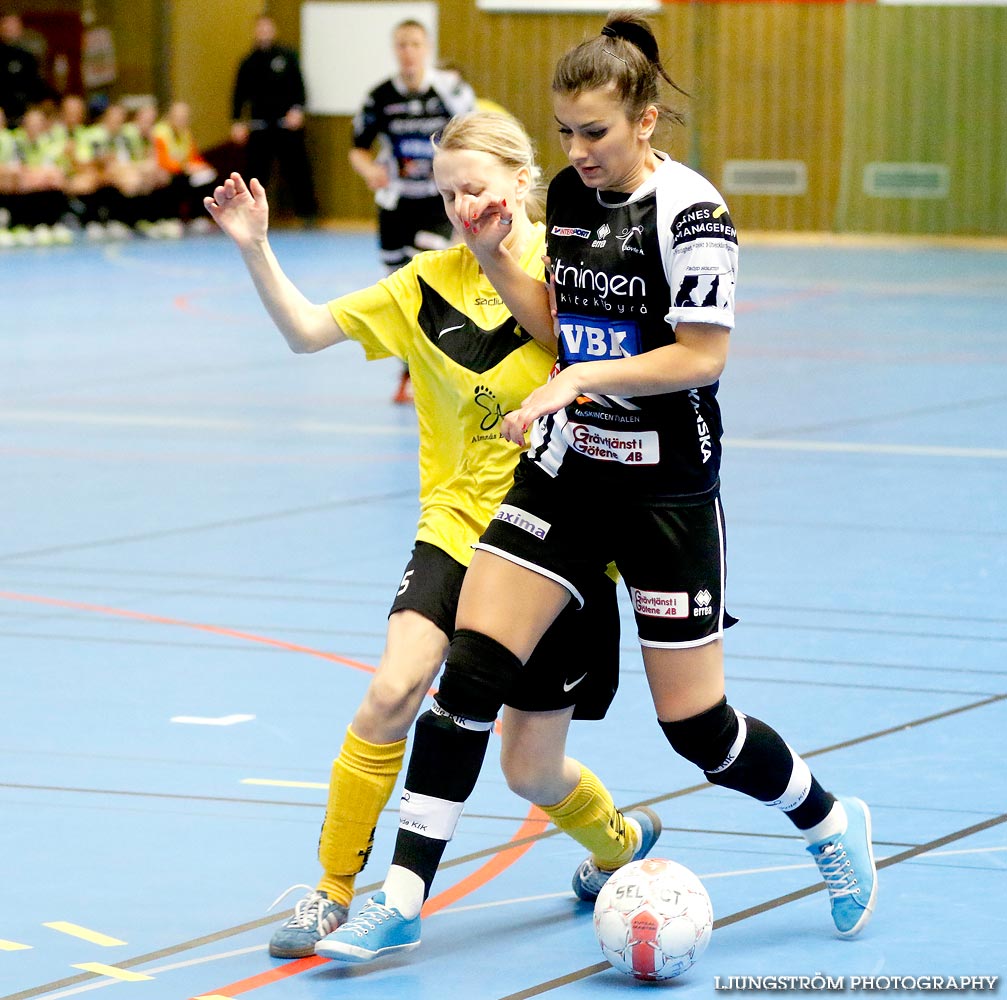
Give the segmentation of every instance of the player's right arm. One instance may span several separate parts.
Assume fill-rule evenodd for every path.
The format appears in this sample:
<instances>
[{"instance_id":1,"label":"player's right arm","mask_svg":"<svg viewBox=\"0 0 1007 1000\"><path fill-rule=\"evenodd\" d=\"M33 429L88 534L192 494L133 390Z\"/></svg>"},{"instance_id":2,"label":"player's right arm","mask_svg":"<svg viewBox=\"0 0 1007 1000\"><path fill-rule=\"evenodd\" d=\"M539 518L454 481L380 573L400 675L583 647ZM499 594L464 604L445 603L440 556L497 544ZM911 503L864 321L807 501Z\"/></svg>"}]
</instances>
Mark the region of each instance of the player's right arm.
<instances>
[{"instance_id":1,"label":"player's right arm","mask_svg":"<svg viewBox=\"0 0 1007 1000\"><path fill-rule=\"evenodd\" d=\"M390 181L387 168L381 164L377 163L376 158L370 150L354 147L348 152L348 159L352 169L364 180L370 190L375 191L387 187Z\"/></svg>"},{"instance_id":2,"label":"player's right arm","mask_svg":"<svg viewBox=\"0 0 1007 1000\"><path fill-rule=\"evenodd\" d=\"M264 188L256 178L252 178L248 186L238 173L233 173L203 201L206 209L218 225L237 245L263 305L293 351L297 353L311 353L347 339L326 305L311 303L284 273L268 242L268 205Z\"/></svg>"}]
</instances>

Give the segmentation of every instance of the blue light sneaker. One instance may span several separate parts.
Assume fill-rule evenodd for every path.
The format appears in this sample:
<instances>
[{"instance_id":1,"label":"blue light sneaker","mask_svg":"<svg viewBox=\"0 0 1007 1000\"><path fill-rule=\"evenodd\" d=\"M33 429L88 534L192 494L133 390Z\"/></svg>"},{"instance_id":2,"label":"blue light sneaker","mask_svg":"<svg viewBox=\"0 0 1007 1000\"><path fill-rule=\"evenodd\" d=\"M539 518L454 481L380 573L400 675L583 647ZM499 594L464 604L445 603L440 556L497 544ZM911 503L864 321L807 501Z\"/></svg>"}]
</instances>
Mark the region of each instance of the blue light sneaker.
<instances>
[{"instance_id":1,"label":"blue light sneaker","mask_svg":"<svg viewBox=\"0 0 1007 1000\"><path fill-rule=\"evenodd\" d=\"M830 896L832 917L840 937L849 938L858 933L873 915L877 891L877 874L871 842L871 817L867 805L856 797L838 797L847 814L847 828L842 834L816 842L807 848L814 859L823 877Z\"/></svg>"},{"instance_id":2,"label":"blue light sneaker","mask_svg":"<svg viewBox=\"0 0 1007 1000\"><path fill-rule=\"evenodd\" d=\"M575 894L581 901L593 903L603 887L614 872L599 868L590 855L579 866L575 872L572 881L572 887ZM645 858L655 845L662 831L660 816L648 808L640 807L629 811L624 814L627 821L634 823L639 827L641 835L639 847L630 861L636 861Z\"/></svg>"},{"instance_id":3,"label":"blue light sneaker","mask_svg":"<svg viewBox=\"0 0 1007 1000\"><path fill-rule=\"evenodd\" d=\"M274 932L269 944L269 955L279 958L299 958L312 956L315 952L315 944L347 921L348 908L330 900L325 892L317 891L306 885L296 885L287 890L271 905L270 910L294 889L306 889L309 893L295 904L293 915Z\"/></svg>"},{"instance_id":4,"label":"blue light sneaker","mask_svg":"<svg viewBox=\"0 0 1007 1000\"><path fill-rule=\"evenodd\" d=\"M376 892L356 915L315 946L315 954L325 958L352 963L367 963L383 955L415 949L420 943L421 918L417 916L410 919L405 918L397 909L386 905L384 892Z\"/></svg>"}]
</instances>

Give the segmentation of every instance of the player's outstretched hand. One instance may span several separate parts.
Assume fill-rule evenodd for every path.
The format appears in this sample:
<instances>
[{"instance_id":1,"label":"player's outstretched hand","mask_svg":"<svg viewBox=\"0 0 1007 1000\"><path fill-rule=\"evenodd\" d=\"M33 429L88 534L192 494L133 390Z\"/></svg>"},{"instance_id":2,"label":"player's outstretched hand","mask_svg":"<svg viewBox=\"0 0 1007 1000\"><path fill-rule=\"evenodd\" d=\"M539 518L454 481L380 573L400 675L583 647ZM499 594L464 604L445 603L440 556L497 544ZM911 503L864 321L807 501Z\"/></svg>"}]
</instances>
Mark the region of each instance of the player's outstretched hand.
<instances>
[{"instance_id":1,"label":"player's outstretched hand","mask_svg":"<svg viewBox=\"0 0 1007 1000\"><path fill-rule=\"evenodd\" d=\"M578 366L574 365L562 371L544 385L536 389L524 400L519 408L506 414L502 423L501 436L512 443L524 445L527 430L537 418L543 415L556 412L575 400L582 391L577 383L575 370Z\"/></svg>"},{"instance_id":2,"label":"player's outstretched hand","mask_svg":"<svg viewBox=\"0 0 1007 1000\"><path fill-rule=\"evenodd\" d=\"M252 178L248 186L238 172L233 172L222 184L216 187L211 197L204 198L204 205L218 226L241 247L265 240L268 229L268 206L265 189L256 178Z\"/></svg>"}]
</instances>

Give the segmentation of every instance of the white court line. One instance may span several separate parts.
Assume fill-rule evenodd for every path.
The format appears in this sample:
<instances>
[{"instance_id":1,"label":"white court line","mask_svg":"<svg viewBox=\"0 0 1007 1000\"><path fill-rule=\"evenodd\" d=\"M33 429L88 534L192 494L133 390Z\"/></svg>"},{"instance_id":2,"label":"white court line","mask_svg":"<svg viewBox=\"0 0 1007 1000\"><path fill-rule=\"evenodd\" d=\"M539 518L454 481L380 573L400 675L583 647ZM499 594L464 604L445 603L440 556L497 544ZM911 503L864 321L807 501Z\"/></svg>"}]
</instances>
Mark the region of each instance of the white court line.
<instances>
[{"instance_id":1,"label":"white court line","mask_svg":"<svg viewBox=\"0 0 1007 1000\"><path fill-rule=\"evenodd\" d=\"M741 448L759 450L803 451L829 453L882 454L913 456L962 458L1007 459L1007 449L897 444L843 442L737 438L725 437L723 443L726 448Z\"/></svg>"},{"instance_id":2,"label":"white court line","mask_svg":"<svg viewBox=\"0 0 1007 1000\"><path fill-rule=\"evenodd\" d=\"M447 908L436 913L434 917L531 902L570 897L570 891L521 897L492 902ZM245 948L184 961L145 970L151 976L211 962L266 950L266 943ZM814 868L813 863L808 863L740 870L699 875L702 880L807 868ZM57 993L45 995L45 1000L57 1000L117 984L115 980L101 979L90 983ZM928 852L918 857L942 857L1007 851L1007 845L992 847Z\"/></svg>"},{"instance_id":3,"label":"white court line","mask_svg":"<svg viewBox=\"0 0 1007 1000\"><path fill-rule=\"evenodd\" d=\"M569 897L570 891L521 897L491 902L446 908L435 913L434 917L444 914L456 914L465 912L536 901ZM702 880L709 880L790 870L809 869L817 870L813 862L763 867L702 874L697 875ZM1007 846L995 846L993 847L926 852L911 860L918 860L922 858L944 857L995 852L1007 852ZM884 860L878 857L877 861Z\"/></svg>"},{"instance_id":4,"label":"white court line","mask_svg":"<svg viewBox=\"0 0 1007 1000\"><path fill-rule=\"evenodd\" d=\"M153 969L146 970L146 974L152 976L163 973L173 971L227 958L237 957L259 951L265 951L268 945L262 944L246 948L157 967ZM118 980L101 979L70 989L56 993L44 995L47 1000L57 1000L113 985L118 985Z\"/></svg>"},{"instance_id":5,"label":"white court line","mask_svg":"<svg viewBox=\"0 0 1007 1000\"><path fill-rule=\"evenodd\" d=\"M0 410L0 421L8 423L83 424L101 426L149 427L177 429L240 431L247 430L259 433L271 429L297 430L306 433L335 434L362 434L376 436L416 436L416 427L386 425L350 424L310 420L292 422L288 424L273 421L268 423L215 417L194 417L144 414L140 413L103 413L90 411L15 409Z\"/></svg>"},{"instance_id":6,"label":"white court line","mask_svg":"<svg viewBox=\"0 0 1007 1000\"><path fill-rule=\"evenodd\" d=\"M312 434L340 434L415 437L416 428L395 425L353 424L312 420L295 421L289 424L210 417L193 417L136 413L101 413L97 412L39 409L0 409L0 422L16 423L81 424L115 426L153 427L177 429L238 431L289 430ZM992 448L830 441L745 438L724 437L725 448L829 453L878 454L948 458L1007 459L1007 448Z\"/></svg>"},{"instance_id":7,"label":"white court line","mask_svg":"<svg viewBox=\"0 0 1007 1000\"><path fill-rule=\"evenodd\" d=\"M170 718L169 722L180 724L217 726L229 726L255 720L256 716L252 714L231 714L226 716L214 717L190 716L175 716Z\"/></svg>"}]
</instances>

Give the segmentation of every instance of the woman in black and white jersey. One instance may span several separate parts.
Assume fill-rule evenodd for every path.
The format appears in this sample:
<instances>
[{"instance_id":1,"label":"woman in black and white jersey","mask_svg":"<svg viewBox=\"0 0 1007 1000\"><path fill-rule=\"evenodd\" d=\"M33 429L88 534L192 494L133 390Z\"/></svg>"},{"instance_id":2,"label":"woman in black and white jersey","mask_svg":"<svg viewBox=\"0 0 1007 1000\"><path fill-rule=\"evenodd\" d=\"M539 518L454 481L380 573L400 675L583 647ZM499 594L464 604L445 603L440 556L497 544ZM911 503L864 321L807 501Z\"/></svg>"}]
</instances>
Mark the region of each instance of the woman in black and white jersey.
<instances>
[{"instance_id":1,"label":"woman in black and white jersey","mask_svg":"<svg viewBox=\"0 0 1007 1000\"><path fill-rule=\"evenodd\" d=\"M420 718L406 789L423 788L425 810L446 811L465 768L474 784L486 744L461 723L493 719L545 629L571 600L580 605L582 582L614 558L632 598L645 667L661 727L674 750L701 768L710 782L737 790L781 810L804 835L829 889L835 927L845 938L858 933L873 912L876 882L867 806L857 798L832 796L773 728L730 707L724 693L723 632L734 621L725 610L725 534L719 494L721 420L716 395L733 325L738 237L717 189L701 176L653 148L650 142L663 111L659 85L673 82L661 65L657 42L645 21L631 14L615 14L599 34L562 57L552 83L555 116L570 165L553 180L547 198L547 246L552 272L551 292L524 272L502 242L512 219L507 203L486 191L460 207L467 243L520 325L539 335L552 328L558 337L558 364L550 381L505 418L503 436L520 443L531 428L530 448L499 511L482 536L462 587L453 639L437 701L440 715ZM439 846L409 829L420 827L406 800L386 901L399 912L418 912L417 885L429 892ZM369 957L384 951L374 937L393 940L406 926L386 916L376 936L365 912L359 929L352 921L336 935L350 943L358 930L370 930ZM574 891L591 900L610 873L589 857L574 874ZM436 761L452 760L450 795L436 792Z\"/></svg>"}]
</instances>

